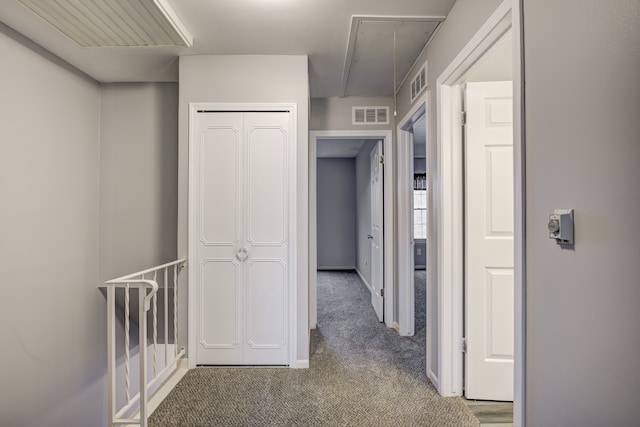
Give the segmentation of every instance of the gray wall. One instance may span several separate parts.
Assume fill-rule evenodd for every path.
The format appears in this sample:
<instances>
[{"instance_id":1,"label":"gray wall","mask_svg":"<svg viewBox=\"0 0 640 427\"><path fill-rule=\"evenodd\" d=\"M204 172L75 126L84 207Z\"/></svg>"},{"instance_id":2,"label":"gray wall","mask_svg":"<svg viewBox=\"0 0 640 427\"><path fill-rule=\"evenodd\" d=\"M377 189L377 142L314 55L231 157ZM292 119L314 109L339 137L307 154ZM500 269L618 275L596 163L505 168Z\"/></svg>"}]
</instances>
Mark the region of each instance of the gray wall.
<instances>
[{"instance_id":1,"label":"gray wall","mask_svg":"<svg viewBox=\"0 0 640 427\"><path fill-rule=\"evenodd\" d=\"M334 97L330 98L315 98L311 99L311 111L310 130L389 130L394 128L393 117L393 99L390 97L347 97L341 98ZM352 125L352 106L389 106L389 112L390 124L386 125Z\"/></svg>"},{"instance_id":2,"label":"gray wall","mask_svg":"<svg viewBox=\"0 0 640 427\"><path fill-rule=\"evenodd\" d=\"M640 140L640 3L636 0L569 0L561 2L546 0L524 0L526 100L526 176L527 352L526 356L527 394L526 402L528 426L638 426L637 408L640 391L640 329L640 281L639 277L640 253ZM562 249L546 236L547 216L556 208L575 208L576 243L574 249Z\"/></svg>"},{"instance_id":3,"label":"gray wall","mask_svg":"<svg viewBox=\"0 0 640 427\"><path fill-rule=\"evenodd\" d=\"M354 269L356 264L356 179L355 160L351 158L318 158L317 164L317 243L318 269Z\"/></svg>"},{"instance_id":4,"label":"gray wall","mask_svg":"<svg viewBox=\"0 0 640 427\"><path fill-rule=\"evenodd\" d=\"M365 142L355 160L356 166L356 209L357 213L356 236L356 268L367 282L371 285L371 242L367 237L371 232L371 175L370 154L377 141L373 140Z\"/></svg>"},{"instance_id":5,"label":"gray wall","mask_svg":"<svg viewBox=\"0 0 640 427\"><path fill-rule=\"evenodd\" d=\"M297 332L297 360L309 360L308 284L309 280L308 261L308 164L309 96L307 57L302 55L280 56L225 55L213 56L180 56L179 107L178 245L178 257L187 257L188 253L188 122L188 103L193 102L254 102L258 103L277 102L297 103L298 180L297 217L298 260L297 271ZM181 320L185 325L188 318L187 305L180 306ZM180 299L186 304L187 298L186 292ZM185 283L187 274L182 273L182 283ZM183 329L180 336L185 337L188 330Z\"/></svg>"},{"instance_id":6,"label":"gray wall","mask_svg":"<svg viewBox=\"0 0 640 427\"><path fill-rule=\"evenodd\" d=\"M437 169L436 133L437 127L435 81L445 69L502 2L501 0L458 0L451 10L446 20L441 26L428 48L418 60L419 65L428 60L428 74L427 78L428 88L431 91L427 108L428 122L427 137L428 141L427 154L428 168L431 172L431 178L439 173ZM428 283L436 283L438 273L437 268L438 262L436 257L437 243L434 215L428 215L428 235L433 236L427 243L427 250L429 257L427 261L429 268L427 269ZM398 120L402 119L411 108L409 82L418 70L414 70L398 93ZM437 308L438 295L435 286L428 289L427 301L430 301L427 311L432 311L435 321L427 325L435 338L439 327L437 320L438 313ZM438 343L434 342L429 350L433 368L436 372L439 368L438 351ZM433 191L426 209L433 213Z\"/></svg>"},{"instance_id":7,"label":"gray wall","mask_svg":"<svg viewBox=\"0 0 640 427\"><path fill-rule=\"evenodd\" d=\"M177 220L177 123L178 85L173 83L157 84L134 83L130 84L102 84L100 163L100 281L106 280L174 260L176 256Z\"/></svg>"},{"instance_id":8,"label":"gray wall","mask_svg":"<svg viewBox=\"0 0 640 427\"><path fill-rule=\"evenodd\" d=\"M106 426L106 324L105 299L96 286L98 278L99 141L100 90L99 85L0 23L0 50L2 57L0 77L0 256L3 260L0 272L3 294L0 303L0 338L3 353L0 368L0 425L28 427L51 426Z\"/></svg>"}]
</instances>

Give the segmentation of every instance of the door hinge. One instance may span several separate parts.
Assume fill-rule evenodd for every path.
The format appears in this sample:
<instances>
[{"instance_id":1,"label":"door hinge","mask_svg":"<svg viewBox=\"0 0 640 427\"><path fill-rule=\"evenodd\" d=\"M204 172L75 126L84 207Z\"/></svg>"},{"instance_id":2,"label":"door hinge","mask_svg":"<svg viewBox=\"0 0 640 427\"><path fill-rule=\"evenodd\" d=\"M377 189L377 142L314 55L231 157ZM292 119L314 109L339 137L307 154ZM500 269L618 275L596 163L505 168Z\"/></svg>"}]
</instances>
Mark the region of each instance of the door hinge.
<instances>
[{"instance_id":1,"label":"door hinge","mask_svg":"<svg viewBox=\"0 0 640 427\"><path fill-rule=\"evenodd\" d=\"M461 347L462 354L467 352L467 342L466 338L462 338Z\"/></svg>"},{"instance_id":2,"label":"door hinge","mask_svg":"<svg viewBox=\"0 0 640 427\"><path fill-rule=\"evenodd\" d=\"M384 288L381 288L380 291L380 296L383 297L384 297Z\"/></svg>"},{"instance_id":3,"label":"door hinge","mask_svg":"<svg viewBox=\"0 0 640 427\"><path fill-rule=\"evenodd\" d=\"M384 164L384 155L381 155L379 158L379 160L380 164Z\"/></svg>"},{"instance_id":4,"label":"door hinge","mask_svg":"<svg viewBox=\"0 0 640 427\"><path fill-rule=\"evenodd\" d=\"M460 117L461 121L461 125L466 125L467 121L467 113L466 111L462 111Z\"/></svg>"}]
</instances>

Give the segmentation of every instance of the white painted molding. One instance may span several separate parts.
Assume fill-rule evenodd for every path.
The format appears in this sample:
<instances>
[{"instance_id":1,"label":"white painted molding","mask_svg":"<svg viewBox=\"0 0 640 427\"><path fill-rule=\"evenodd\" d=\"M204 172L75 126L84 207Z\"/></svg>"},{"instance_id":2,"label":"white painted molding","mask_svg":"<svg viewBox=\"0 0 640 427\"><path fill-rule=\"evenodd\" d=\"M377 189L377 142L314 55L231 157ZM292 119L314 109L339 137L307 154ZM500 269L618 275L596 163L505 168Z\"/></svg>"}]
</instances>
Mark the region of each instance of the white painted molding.
<instances>
[{"instance_id":1,"label":"white painted molding","mask_svg":"<svg viewBox=\"0 0 640 427\"><path fill-rule=\"evenodd\" d=\"M310 363L308 359L303 359L305 360L297 360L295 364L296 365L291 366L291 368L298 369L307 369L310 367Z\"/></svg>"},{"instance_id":2,"label":"white painted molding","mask_svg":"<svg viewBox=\"0 0 640 427\"><path fill-rule=\"evenodd\" d=\"M359 269L355 268L355 270L358 275L362 281L371 293L375 293L374 292L373 288L364 277L362 273L361 273Z\"/></svg>"},{"instance_id":3,"label":"white painted molding","mask_svg":"<svg viewBox=\"0 0 640 427\"><path fill-rule=\"evenodd\" d=\"M514 271L515 303L514 324L514 361L515 365L514 378L514 427L525 427L526 423L526 295L525 289L526 283L526 249L525 245L526 233L526 197L525 170L526 143L525 139L524 70L522 66L524 62L524 54L522 22L523 18L522 0L517 0L512 3L512 21L514 98L514 165L515 215L514 230L515 234Z\"/></svg>"},{"instance_id":4,"label":"white painted molding","mask_svg":"<svg viewBox=\"0 0 640 427\"><path fill-rule=\"evenodd\" d=\"M384 281L385 296L384 303L384 317L386 326L392 329L394 318L394 296L391 290L393 286L395 270L394 257L394 245L395 239L394 228L395 214L394 216L395 190L393 130L348 130L342 131L336 130L328 131L311 131L309 141L309 261L309 302L310 324L317 324L317 250L316 185L317 180L316 159L317 139L382 139L384 143L385 164L383 169L384 189Z\"/></svg>"},{"instance_id":5,"label":"white painted molding","mask_svg":"<svg viewBox=\"0 0 640 427\"><path fill-rule=\"evenodd\" d=\"M197 189L195 185L197 181L196 174L198 170L194 147L197 122L196 118L199 110L222 111L289 111L290 122L289 127L290 136L289 153L289 255L288 300L289 364L291 366L297 363L297 333L298 329L297 320L297 278L298 262L305 262L298 259L297 206L298 195L297 186L297 175L299 168L297 160L298 132L298 115L296 103L230 103L197 102L189 104L189 134L188 138L189 150L189 172L188 233L188 260L193 268L196 258L198 239L194 238L196 229L196 199ZM188 269L188 346L189 368L195 368L197 363L197 335L196 330L197 310L196 268Z\"/></svg>"},{"instance_id":6,"label":"white painted molding","mask_svg":"<svg viewBox=\"0 0 640 427\"><path fill-rule=\"evenodd\" d=\"M458 396L463 394L463 358L461 348L463 333L463 307L462 303L464 266L462 261L464 252L463 221L462 146L452 141L461 141L460 106L460 84L463 77L477 59L483 54L512 27L513 4L511 0L505 0L498 8L437 79L437 111L439 119L437 130L438 157L437 161L440 183L434 190L436 204L438 249L437 258L438 271L439 313L438 349L440 366L438 391L445 396ZM522 314L522 305L515 304L516 318ZM520 80L520 74L514 74L514 86L518 87ZM522 205L516 202L516 217L522 213ZM516 164L516 176L522 172ZM520 34L515 34L514 40L520 40ZM516 330L516 339L523 331ZM516 201L522 198L521 194L516 196ZM516 187L516 191L521 191L522 187ZM427 264L434 261L431 256ZM515 283L516 289L522 284ZM523 377L515 379L518 383ZM520 144L516 139L513 144Z\"/></svg>"},{"instance_id":7,"label":"white painted molding","mask_svg":"<svg viewBox=\"0 0 640 427\"><path fill-rule=\"evenodd\" d=\"M317 269L319 271L349 271L356 270L356 267L353 265L349 266L318 266Z\"/></svg>"},{"instance_id":8,"label":"white painted molding","mask_svg":"<svg viewBox=\"0 0 640 427\"><path fill-rule=\"evenodd\" d=\"M415 335L414 274L414 251L413 224L413 172L414 168L413 161L413 135L411 131L414 122L425 116L428 128L428 116L427 111L429 92L427 91L417 99L415 103L405 116L397 124L397 150L398 154L397 189L397 231L398 259L397 263L398 279L398 312L396 316L399 327L398 333L403 336L411 336Z\"/></svg>"},{"instance_id":9,"label":"white painted molding","mask_svg":"<svg viewBox=\"0 0 640 427\"><path fill-rule=\"evenodd\" d=\"M427 372L427 376L432 383L436 389L439 389L440 387L438 378L434 371L430 369L428 369Z\"/></svg>"}]
</instances>

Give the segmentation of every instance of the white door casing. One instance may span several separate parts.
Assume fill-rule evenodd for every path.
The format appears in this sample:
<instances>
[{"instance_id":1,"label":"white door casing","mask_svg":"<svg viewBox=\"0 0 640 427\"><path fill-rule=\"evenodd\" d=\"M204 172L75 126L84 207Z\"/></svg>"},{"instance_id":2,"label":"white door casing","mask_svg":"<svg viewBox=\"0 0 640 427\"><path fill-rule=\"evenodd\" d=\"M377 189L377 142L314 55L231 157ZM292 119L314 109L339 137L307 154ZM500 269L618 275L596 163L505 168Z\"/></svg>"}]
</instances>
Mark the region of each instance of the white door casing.
<instances>
[{"instance_id":1,"label":"white door casing","mask_svg":"<svg viewBox=\"0 0 640 427\"><path fill-rule=\"evenodd\" d=\"M514 196L513 129L513 82L495 82L467 83L465 92L466 116L466 189L465 193L466 253L466 334L467 350L465 360L465 395L470 399L513 401L514 386Z\"/></svg>"},{"instance_id":2,"label":"white door casing","mask_svg":"<svg viewBox=\"0 0 640 427\"><path fill-rule=\"evenodd\" d=\"M384 299L382 294L383 284L383 210L383 184L382 180L383 174L382 170L384 166L382 162L383 156L383 142L379 140L371 151L370 156L371 194L371 232L370 236L371 244L371 284L372 288L371 297L371 302L374 308L379 321L382 322L384 318Z\"/></svg>"},{"instance_id":3,"label":"white door casing","mask_svg":"<svg viewBox=\"0 0 640 427\"><path fill-rule=\"evenodd\" d=\"M290 305L289 254L289 176L290 112L244 112L209 112L196 114L194 153L199 172L195 177L195 219L196 255L191 268L195 268L196 308L197 364L234 365L289 365L289 309Z\"/></svg>"}]
</instances>

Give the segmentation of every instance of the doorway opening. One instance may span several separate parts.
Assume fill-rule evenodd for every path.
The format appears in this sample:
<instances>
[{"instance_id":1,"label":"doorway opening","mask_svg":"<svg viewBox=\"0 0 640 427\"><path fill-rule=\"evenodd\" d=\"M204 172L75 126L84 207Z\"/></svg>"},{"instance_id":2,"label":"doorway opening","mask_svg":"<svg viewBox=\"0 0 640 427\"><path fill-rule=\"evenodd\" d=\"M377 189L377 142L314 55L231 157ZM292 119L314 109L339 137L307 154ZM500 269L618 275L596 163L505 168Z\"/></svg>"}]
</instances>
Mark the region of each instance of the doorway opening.
<instances>
[{"instance_id":1,"label":"doorway opening","mask_svg":"<svg viewBox=\"0 0 640 427\"><path fill-rule=\"evenodd\" d=\"M425 301L416 301L416 286L426 285L426 276L428 275L427 260L429 209L429 185L427 177L428 164L427 151L427 112L428 92L417 100L412 109L400 120L397 128L399 161L398 182L398 295L397 329L401 336L413 336L416 332L416 324L422 329L424 324L428 325L430 321L426 319L423 308L429 296L419 288L417 293L425 297ZM427 358L429 365L429 354Z\"/></svg>"},{"instance_id":2,"label":"doorway opening","mask_svg":"<svg viewBox=\"0 0 640 427\"><path fill-rule=\"evenodd\" d=\"M372 304L380 321L391 327L393 318L392 299L387 290L393 276L393 245L383 243L393 241L393 208L391 148L391 131L316 131L310 133L309 162L310 182L309 193L310 231L309 240L310 328L315 329L318 321L317 296L317 270L355 270L370 291ZM369 196L359 200L356 196L356 186L359 182ZM373 179L377 170L378 181Z\"/></svg>"}]
</instances>

